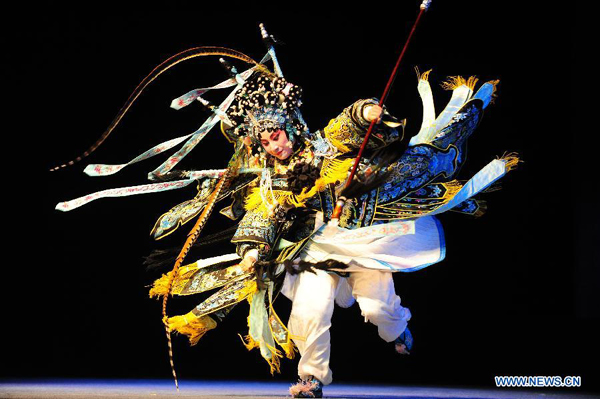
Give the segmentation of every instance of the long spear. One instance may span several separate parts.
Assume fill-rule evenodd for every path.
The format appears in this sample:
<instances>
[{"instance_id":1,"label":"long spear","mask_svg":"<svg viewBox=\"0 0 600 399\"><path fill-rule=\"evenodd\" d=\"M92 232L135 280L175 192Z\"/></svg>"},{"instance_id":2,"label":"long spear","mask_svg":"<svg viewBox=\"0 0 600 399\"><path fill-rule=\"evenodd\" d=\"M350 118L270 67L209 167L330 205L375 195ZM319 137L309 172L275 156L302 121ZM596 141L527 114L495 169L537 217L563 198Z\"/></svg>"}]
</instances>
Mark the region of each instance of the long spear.
<instances>
[{"instance_id":1,"label":"long spear","mask_svg":"<svg viewBox=\"0 0 600 399\"><path fill-rule=\"evenodd\" d=\"M415 21L405 44L400 54L382 95L379 101L378 106L382 108L397 74L401 60L402 60L417 26L419 23L422 16L429 8L431 0L423 0L420 6L420 11ZM378 122L375 118L371 123L368 129L348 179L347 180L344 188L349 188L355 174L363 153L375 124ZM346 199L344 197L340 197L337 202L332 217L332 221L338 221Z\"/></svg>"}]
</instances>

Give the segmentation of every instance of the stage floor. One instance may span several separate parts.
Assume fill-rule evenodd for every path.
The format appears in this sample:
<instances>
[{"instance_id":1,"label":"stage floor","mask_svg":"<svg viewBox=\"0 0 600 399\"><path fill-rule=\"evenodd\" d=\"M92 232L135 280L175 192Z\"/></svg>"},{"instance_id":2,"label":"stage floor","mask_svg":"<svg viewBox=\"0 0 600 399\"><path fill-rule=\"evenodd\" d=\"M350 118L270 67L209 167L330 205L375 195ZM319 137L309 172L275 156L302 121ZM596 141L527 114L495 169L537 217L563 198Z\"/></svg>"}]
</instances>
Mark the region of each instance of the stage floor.
<instances>
[{"instance_id":1,"label":"stage floor","mask_svg":"<svg viewBox=\"0 0 600 399\"><path fill-rule=\"evenodd\" d=\"M0 382L0 398L64 398L68 399L109 398L127 398L125 399L192 397L200 399L234 397L253 399L264 398L289 398L288 389L290 384L275 382L207 381L181 381L179 394L175 389L172 381L132 380L109 381L105 380L50 380L46 381L24 381ZM543 398L573 398L577 399L598 398L598 396L578 392L576 387L571 391L553 392L550 388L542 390L486 389L400 386L365 385L338 383L324 388L325 398L376 399L492 399L501 398L520 399Z\"/></svg>"}]
</instances>

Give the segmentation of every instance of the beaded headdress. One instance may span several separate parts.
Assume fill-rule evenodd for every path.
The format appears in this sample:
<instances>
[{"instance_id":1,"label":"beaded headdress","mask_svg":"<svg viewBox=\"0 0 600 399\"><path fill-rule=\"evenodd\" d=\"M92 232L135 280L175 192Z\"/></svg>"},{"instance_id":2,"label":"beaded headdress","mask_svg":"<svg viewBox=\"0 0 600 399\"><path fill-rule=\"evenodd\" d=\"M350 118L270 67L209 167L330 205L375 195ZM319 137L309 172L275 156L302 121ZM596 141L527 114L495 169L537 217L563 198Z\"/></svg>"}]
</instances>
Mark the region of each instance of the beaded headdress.
<instances>
[{"instance_id":1,"label":"beaded headdress","mask_svg":"<svg viewBox=\"0 0 600 399\"><path fill-rule=\"evenodd\" d=\"M252 150L260 153L262 149L260 143L262 132L273 132L279 130L286 132L288 138L293 144L298 138L309 131L301 115L300 110L302 89L298 86L288 82L284 78L275 76L262 71L256 73L246 81L236 95L232 105L228 110L227 115L232 124L233 134L241 138L250 137Z\"/></svg>"}]
</instances>

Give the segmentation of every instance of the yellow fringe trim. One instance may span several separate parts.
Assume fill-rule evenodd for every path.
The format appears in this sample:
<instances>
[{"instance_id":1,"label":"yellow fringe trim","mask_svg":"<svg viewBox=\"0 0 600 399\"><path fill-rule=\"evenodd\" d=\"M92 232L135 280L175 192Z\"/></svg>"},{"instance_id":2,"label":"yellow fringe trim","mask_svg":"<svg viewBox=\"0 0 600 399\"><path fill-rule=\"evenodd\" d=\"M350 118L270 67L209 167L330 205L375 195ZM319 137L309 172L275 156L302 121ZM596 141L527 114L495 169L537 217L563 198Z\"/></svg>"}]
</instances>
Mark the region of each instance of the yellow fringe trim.
<instances>
[{"instance_id":1,"label":"yellow fringe trim","mask_svg":"<svg viewBox=\"0 0 600 399\"><path fill-rule=\"evenodd\" d=\"M192 276L192 274L198 270L196 263L191 264L177 269L177 274L172 283L171 292L172 295L178 295L188 281ZM160 297L168 294L168 290L169 280L173 273L172 271L164 274L154 282L149 292L149 297Z\"/></svg>"},{"instance_id":2,"label":"yellow fringe trim","mask_svg":"<svg viewBox=\"0 0 600 399\"><path fill-rule=\"evenodd\" d=\"M191 346L196 345L202 336L208 331L215 328L217 324L215 320L209 316L206 315L199 318L190 312L180 316L174 316L167 319L167 323L170 330L187 336Z\"/></svg>"},{"instance_id":3,"label":"yellow fringe trim","mask_svg":"<svg viewBox=\"0 0 600 399\"><path fill-rule=\"evenodd\" d=\"M242 341L247 350L249 351L255 348L259 347L259 343L253 339L249 334L244 337L243 338L241 334L238 334L238 335Z\"/></svg>"},{"instance_id":4,"label":"yellow fringe trim","mask_svg":"<svg viewBox=\"0 0 600 399\"><path fill-rule=\"evenodd\" d=\"M270 373L273 375L275 372L280 373L280 360L283 356L280 351L276 348L268 344L264 343L271 355L270 359L263 356L269 365L270 369ZM260 348L260 342L256 341L249 335L243 337L239 334L238 334L244 345L249 351L255 348Z\"/></svg>"},{"instance_id":5,"label":"yellow fringe trim","mask_svg":"<svg viewBox=\"0 0 600 399\"><path fill-rule=\"evenodd\" d=\"M159 279L155 280L152 287L149 292L150 298L163 296L168 294L168 286L169 280L173 273L172 271L164 274Z\"/></svg>"},{"instance_id":6,"label":"yellow fringe trim","mask_svg":"<svg viewBox=\"0 0 600 399\"><path fill-rule=\"evenodd\" d=\"M503 157L500 157L496 158L505 162L506 173L516 168L519 162L524 162L518 158L518 153L514 152L512 153L506 153L501 156Z\"/></svg>"},{"instance_id":7,"label":"yellow fringe trim","mask_svg":"<svg viewBox=\"0 0 600 399\"><path fill-rule=\"evenodd\" d=\"M491 96L490 103L494 103L497 97L497 86L500 82L500 80L493 80L491 81L485 82L491 84L493 87L492 95Z\"/></svg>"},{"instance_id":8,"label":"yellow fringe trim","mask_svg":"<svg viewBox=\"0 0 600 399\"><path fill-rule=\"evenodd\" d=\"M271 353L271 358L269 359L265 359L269 365L271 374L274 375L275 372L280 373L280 360L283 356L280 351L273 347L267 344L265 344Z\"/></svg>"},{"instance_id":9,"label":"yellow fringe trim","mask_svg":"<svg viewBox=\"0 0 600 399\"><path fill-rule=\"evenodd\" d=\"M278 204L286 208L295 207L304 207L306 200L312 197L323 190L330 184L344 181L347 177L349 170L354 163L354 159L351 158L342 160L337 159L325 160L321 172L321 177L315 181L315 185L310 188L304 188L300 194L293 194L291 191L277 190L272 191L274 197ZM269 204L263 203L259 186L250 190L245 202L245 210L250 211L257 210L262 211L265 216L268 216L270 211Z\"/></svg>"},{"instance_id":10,"label":"yellow fringe trim","mask_svg":"<svg viewBox=\"0 0 600 399\"><path fill-rule=\"evenodd\" d=\"M350 148L348 147L339 140L329 135L327 135L328 140L332 143L331 144L337 148L343 153L345 153L350 152Z\"/></svg>"},{"instance_id":11,"label":"yellow fringe trim","mask_svg":"<svg viewBox=\"0 0 600 399\"><path fill-rule=\"evenodd\" d=\"M277 348L270 345L263 341L257 341L249 334L244 337L238 334L247 350L249 351L255 348L260 348L261 342L269 350L270 358L263 356L269 365L272 376L275 372L280 373L280 360L283 356L281 352ZM294 350L295 348L288 335L288 342L280 345L284 350L287 357L291 359L294 357ZM247 324L250 330L251 324L251 316L248 314L247 320ZM253 302L251 294L247 299L249 303ZM269 329L272 333L271 327L269 322ZM256 286L256 281L253 281L255 288Z\"/></svg>"},{"instance_id":12,"label":"yellow fringe trim","mask_svg":"<svg viewBox=\"0 0 600 399\"><path fill-rule=\"evenodd\" d=\"M424 72L421 74L418 68L418 67L415 66L415 72L416 70L418 80L421 80L428 81L429 75L432 70L432 69L429 70Z\"/></svg>"},{"instance_id":13,"label":"yellow fringe trim","mask_svg":"<svg viewBox=\"0 0 600 399\"><path fill-rule=\"evenodd\" d=\"M288 329L281 320L275 311L273 307L272 303L270 303L269 308L272 314L280 325L285 330L287 339L285 343L281 343L275 339L275 342L284 350L285 354L288 359L293 359L295 356L295 352L297 349L291 339L291 334ZM273 336L274 336L271 324L269 320L269 328Z\"/></svg>"},{"instance_id":14,"label":"yellow fringe trim","mask_svg":"<svg viewBox=\"0 0 600 399\"><path fill-rule=\"evenodd\" d=\"M464 85L468 87L470 90L474 90L476 84L479 80L474 75L466 79L460 76L450 76L447 81L441 84L442 88L446 90L454 90Z\"/></svg>"},{"instance_id":15,"label":"yellow fringe trim","mask_svg":"<svg viewBox=\"0 0 600 399\"><path fill-rule=\"evenodd\" d=\"M323 166L321 170L321 177L328 179L332 181L323 184L323 187L331 182L346 180L345 179L351 166L353 166L355 160L353 158L343 159L344 160L336 159L328 159L324 160ZM316 183L317 185L320 179L318 179Z\"/></svg>"},{"instance_id":16,"label":"yellow fringe trim","mask_svg":"<svg viewBox=\"0 0 600 399\"><path fill-rule=\"evenodd\" d=\"M288 338L288 342L281 344L283 343L278 343L281 347L285 353L286 357L289 359L294 359L297 349L292 340Z\"/></svg>"}]
</instances>

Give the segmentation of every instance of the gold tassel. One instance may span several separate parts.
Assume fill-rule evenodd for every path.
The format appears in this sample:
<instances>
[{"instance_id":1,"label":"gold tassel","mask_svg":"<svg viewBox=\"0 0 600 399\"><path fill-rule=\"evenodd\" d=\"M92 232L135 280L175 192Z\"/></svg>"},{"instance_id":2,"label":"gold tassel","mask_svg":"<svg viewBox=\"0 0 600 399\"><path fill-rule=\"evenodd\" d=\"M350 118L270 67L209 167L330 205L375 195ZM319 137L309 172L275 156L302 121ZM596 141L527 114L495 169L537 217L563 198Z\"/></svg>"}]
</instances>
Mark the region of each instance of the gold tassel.
<instances>
[{"instance_id":1,"label":"gold tassel","mask_svg":"<svg viewBox=\"0 0 600 399\"><path fill-rule=\"evenodd\" d=\"M199 317L195 316L192 312L187 313L187 314L179 316L174 316L167 319L167 323L170 330L187 336L191 346L196 345L202 336L208 331L215 328L217 324L214 319L207 315Z\"/></svg>"},{"instance_id":2,"label":"gold tassel","mask_svg":"<svg viewBox=\"0 0 600 399\"><path fill-rule=\"evenodd\" d=\"M259 343L254 340L250 335L245 335L247 336L243 337L239 334L238 335L242 341L247 350L249 351L255 348L259 347Z\"/></svg>"},{"instance_id":3,"label":"gold tassel","mask_svg":"<svg viewBox=\"0 0 600 399\"><path fill-rule=\"evenodd\" d=\"M275 372L280 373L280 360L283 356L280 351L273 347L265 343L271 354L271 358L265 358L270 367L270 372L273 376Z\"/></svg>"},{"instance_id":4,"label":"gold tassel","mask_svg":"<svg viewBox=\"0 0 600 399\"><path fill-rule=\"evenodd\" d=\"M494 103L497 97L497 86L500 82L500 80L493 80L491 81L485 82L491 84L493 87L490 103Z\"/></svg>"},{"instance_id":5,"label":"gold tassel","mask_svg":"<svg viewBox=\"0 0 600 399\"><path fill-rule=\"evenodd\" d=\"M251 211L256 209L260 206L262 205L262 198L260 194L260 188L256 187L251 189L248 195L246 196L244 200L245 200L244 207L246 211ZM273 192L275 195L275 192L280 190L274 190Z\"/></svg>"},{"instance_id":6,"label":"gold tassel","mask_svg":"<svg viewBox=\"0 0 600 399\"><path fill-rule=\"evenodd\" d=\"M264 344L270 352L271 358L262 356L269 365L270 369L270 373L273 375L275 372L280 373L280 360L283 356L280 351L273 347L265 343ZM238 334L244 345L249 351L255 348L260 348L260 342L254 340L249 334L245 338Z\"/></svg>"},{"instance_id":7,"label":"gold tassel","mask_svg":"<svg viewBox=\"0 0 600 399\"><path fill-rule=\"evenodd\" d=\"M449 79L441 84L441 85L444 90L454 90L464 85L468 87L469 89L473 90L478 80L474 75L466 79L461 76L452 76L447 78Z\"/></svg>"},{"instance_id":8,"label":"gold tassel","mask_svg":"<svg viewBox=\"0 0 600 399\"><path fill-rule=\"evenodd\" d=\"M415 66L415 72L416 70L418 80L421 80L428 81L429 75L432 70L432 69L429 70L421 74L418 68L418 67Z\"/></svg>"},{"instance_id":9,"label":"gold tassel","mask_svg":"<svg viewBox=\"0 0 600 399\"><path fill-rule=\"evenodd\" d=\"M150 298L157 297L157 298L167 294L176 295L180 294L182 290L192 276L198 269L194 264L177 269L177 275L172 282L171 292L169 294L169 280L173 274L173 271L164 274L154 282L149 292Z\"/></svg>"},{"instance_id":10,"label":"gold tassel","mask_svg":"<svg viewBox=\"0 0 600 399\"><path fill-rule=\"evenodd\" d=\"M172 271L164 274L159 279L155 280L152 287L149 292L150 298L163 296L168 294L169 286L169 281L174 271Z\"/></svg>"},{"instance_id":11,"label":"gold tassel","mask_svg":"<svg viewBox=\"0 0 600 399\"><path fill-rule=\"evenodd\" d=\"M472 77L469 77L466 84L472 92L474 89L479 79L475 76L470 76Z\"/></svg>"},{"instance_id":12,"label":"gold tassel","mask_svg":"<svg viewBox=\"0 0 600 399\"><path fill-rule=\"evenodd\" d=\"M293 342L289 337L287 343L279 343L279 344L284 351L287 358L290 359L294 359L297 349Z\"/></svg>"},{"instance_id":13,"label":"gold tassel","mask_svg":"<svg viewBox=\"0 0 600 399\"><path fill-rule=\"evenodd\" d=\"M505 166L506 172L516 169L517 166L519 162L524 162L518 158L518 153L514 152L512 153L506 153L501 156L503 157L496 158L505 162Z\"/></svg>"}]
</instances>

